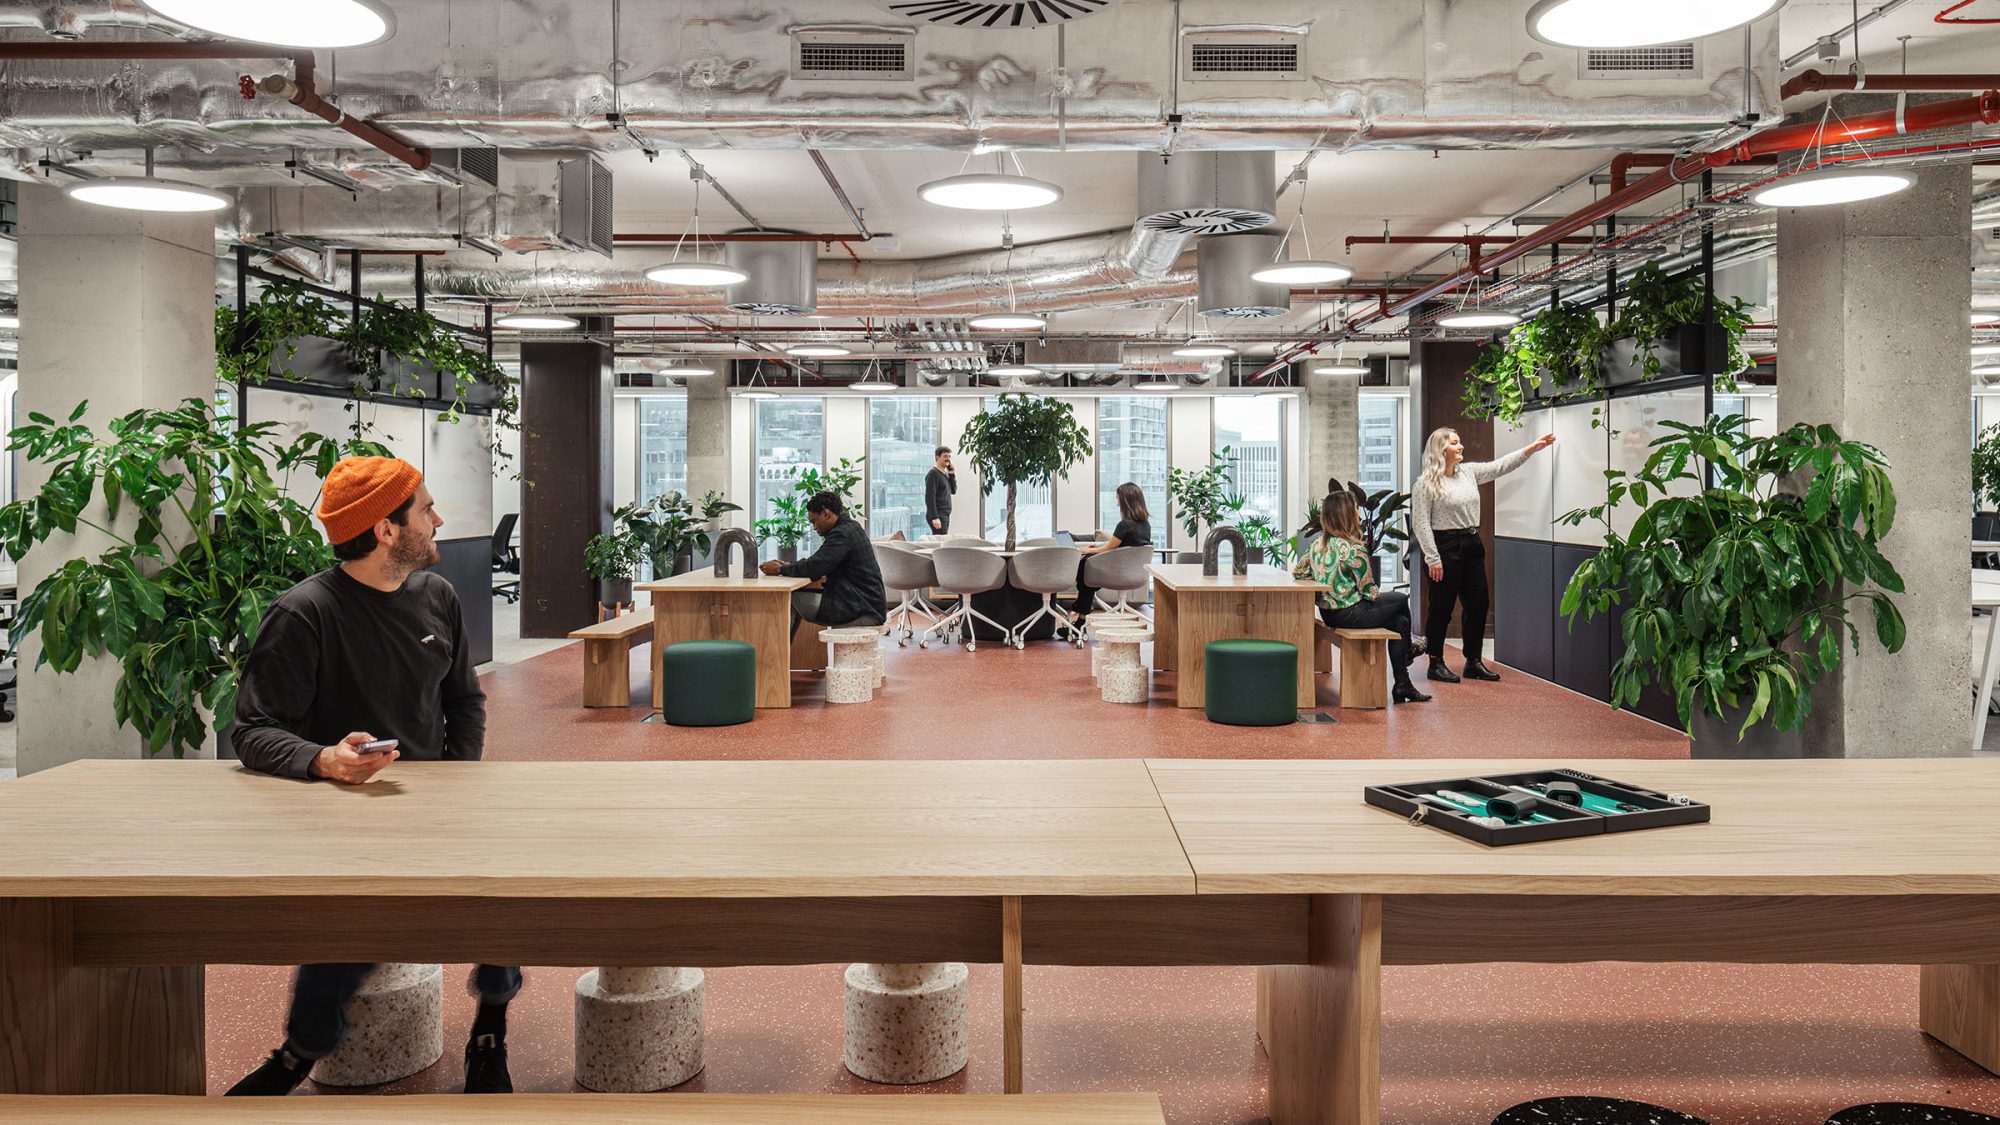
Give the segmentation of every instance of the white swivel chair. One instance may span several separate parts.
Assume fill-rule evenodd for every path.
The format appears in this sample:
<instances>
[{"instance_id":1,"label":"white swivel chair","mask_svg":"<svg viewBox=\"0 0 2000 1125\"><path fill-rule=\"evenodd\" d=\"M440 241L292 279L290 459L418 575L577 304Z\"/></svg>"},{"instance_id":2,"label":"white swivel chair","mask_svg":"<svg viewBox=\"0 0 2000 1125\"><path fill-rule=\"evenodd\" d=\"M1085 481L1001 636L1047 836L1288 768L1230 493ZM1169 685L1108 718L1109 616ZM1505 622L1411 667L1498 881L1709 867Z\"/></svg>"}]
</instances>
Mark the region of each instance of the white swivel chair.
<instances>
[{"instance_id":1,"label":"white swivel chair","mask_svg":"<svg viewBox=\"0 0 2000 1125\"><path fill-rule=\"evenodd\" d=\"M1024 647L1026 634L1043 617L1055 620L1057 636L1067 633L1072 643L1081 644L1080 633L1068 622L1067 614L1054 605L1054 596L1074 588L1082 555L1075 547L1055 546L1023 548L1008 562L1011 581L1016 588L1041 595L1042 606L1017 626L1009 638L1016 650Z\"/></svg>"},{"instance_id":2,"label":"white swivel chair","mask_svg":"<svg viewBox=\"0 0 2000 1125\"><path fill-rule=\"evenodd\" d=\"M921 613L933 626L945 615L923 595L925 591L937 585L935 562L924 553L901 545L878 544L876 556L885 586L890 592L900 593L900 601L889 613L885 624L895 637L900 648L918 633L912 623L914 616ZM928 627L919 646L927 647Z\"/></svg>"},{"instance_id":3,"label":"white swivel chair","mask_svg":"<svg viewBox=\"0 0 2000 1125\"><path fill-rule=\"evenodd\" d=\"M978 537L954 536L944 540L942 545L946 547L962 547L991 550L997 547L996 543Z\"/></svg>"},{"instance_id":4,"label":"white swivel chair","mask_svg":"<svg viewBox=\"0 0 2000 1125\"><path fill-rule=\"evenodd\" d=\"M1005 585L1008 571L1006 559L993 551L962 547L944 546L933 552L937 588L958 596L958 604L926 632L943 632L950 644L960 628L964 630L966 651L976 651L975 621L984 622L1004 638L1011 636L1011 631L974 609L971 595L999 589Z\"/></svg>"},{"instance_id":5,"label":"white swivel chair","mask_svg":"<svg viewBox=\"0 0 2000 1125\"><path fill-rule=\"evenodd\" d=\"M1084 576L1087 584L1100 591L1095 606L1132 623L1144 620L1144 615L1136 606L1146 604L1151 577L1146 569L1154 549L1143 545L1121 547L1091 556L1085 564ZM1116 594L1116 602L1105 601L1105 594Z\"/></svg>"},{"instance_id":6,"label":"white swivel chair","mask_svg":"<svg viewBox=\"0 0 2000 1125\"><path fill-rule=\"evenodd\" d=\"M1016 545L1019 550L1063 545L1061 540L1053 536L1039 537L1018 541Z\"/></svg>"}]
</instances>

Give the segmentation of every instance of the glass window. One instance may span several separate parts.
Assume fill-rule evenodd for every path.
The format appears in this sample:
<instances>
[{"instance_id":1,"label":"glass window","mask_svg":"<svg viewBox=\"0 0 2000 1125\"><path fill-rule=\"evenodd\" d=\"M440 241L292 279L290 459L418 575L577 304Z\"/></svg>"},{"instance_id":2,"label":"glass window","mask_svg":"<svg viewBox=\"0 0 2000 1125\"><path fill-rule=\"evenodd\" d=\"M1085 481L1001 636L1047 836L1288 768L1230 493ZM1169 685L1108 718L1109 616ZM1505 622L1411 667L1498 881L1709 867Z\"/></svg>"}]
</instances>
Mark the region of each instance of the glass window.
<instances>
[{"instance_id":1,"label":"glass window","mask_svg":"<svg viewBox=\"0 0 2000 1125\"><path fill-rule=\"evenodd\" d=\"M1358 473L1356 481L1371 493L1385 490L1406 491L1406 469L1402 450L1403 414L1407 401L1404 396L1362 393L1358 400L1359 430ZM1385 585L1403 582L1403 558L1394 546L1380 552L1382 578Z\"/></svg>"},{"instance_id":2,"label":"glass window","mask_svg":"<svg viewBox=\"0 0 2000 1125\"><path fill-rule=\"evenodd\" d=\"M1127 481L1138 484L1145 496L1157 544L1167 542L1169 530L1167 483L1168 455L1168 396L1148 395L1144 396L1109 396L1099 399L1096 437L1099 529L1110 531L1121 518L1115 490Z\"/></svg>"},{"instance_id":3,"label":"glass window","mask_svg":"<svg viewBox=\"0 0 2000 1125\"><path fill-rule=\"evenodd\" d=\"M817 397L789 396L755 402L756 477L752 519L765 519L773 515L772 499L792 492L796 475L804 469L822 467L824 458L823 400ZM798 548L802 558L818 548L818 536L809 530ZM768 540L763 546L763 558L776 558L779 544Z\"/></svg>"},{"instance_id":4,"label":"glass window","mask_svg":"<svg viewBox=\"0 0 2000 1125\"><path fill-rule=\"evenodd\" d=\"M1017 488L1015 521L1017 541L1053 535L1053 484L1023 484ZM994 482L991 493L984 498L983 537L995 542L1004 542L1006 531L1006 505L1007 491L1004 483ZM998 397L985 398L983 410L998 409Z\"/></svg>"},{"instance_id":5,"label":"glass window","mask_svg":"<svg viewBox=\"0 0 2000 1125\"><path fill-rule=\"evenodd\" d=\"M870 428L867 463L867 516L870 535L879 539L899 531L908 539L917 539L930 532L925 521L925 479L933 465L940 434L939 401L936 397L873 397L869 401Z\"/></svg>"},{"instance_id":6,"label":"glass window","mask_svg":"<svg viewBox=\"0 0 2000 1125\"><path fill-rule=\"evenodd\" d=\"M638 479L637 497L642 503L669 491L685 492L687 488L688 446L687 398L682 394L645 396L638 401Z\"/></svg>"},{"instance_id":7,"label":"glass window","mask_svg":"<svg viewBox=\"0 0 2000 1125\"><path fill-rule=\"evenodd\" d=\"M1289 528L1297 522L1285 511L1284 482L1286 461L1284 443L1285 399L1239 396L1217 396L1214 401L1213 448L1229 447L1234 462L1229 474L1233 490L1245 498L1244 516L1262 515L1278 528Z\"/></svg>"}]
</instances>

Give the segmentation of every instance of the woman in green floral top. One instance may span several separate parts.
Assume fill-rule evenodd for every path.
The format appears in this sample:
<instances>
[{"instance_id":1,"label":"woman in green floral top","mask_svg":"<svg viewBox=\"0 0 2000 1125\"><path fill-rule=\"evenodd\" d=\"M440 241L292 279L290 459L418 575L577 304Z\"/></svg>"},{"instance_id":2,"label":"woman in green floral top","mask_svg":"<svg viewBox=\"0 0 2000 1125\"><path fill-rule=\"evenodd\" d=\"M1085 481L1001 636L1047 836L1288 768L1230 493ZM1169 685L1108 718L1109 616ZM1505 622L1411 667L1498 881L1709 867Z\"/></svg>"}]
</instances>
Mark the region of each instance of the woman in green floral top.
<instances>
[{"instance_id":1,"label":"woman in green floral top","mask_svg":"<svg viewBox=\"0 0 2000 1125\"><path fill-rule=\"evenodd\" d=\"M1390 664L1395 680L1393 697L1396 702L1428 702L1432 697L1419 691L1409 679L1408 667L1423 651L1420 642L1412 642L1412 621L1406 592L1378 590L1361 529L1357 502L1351 492L1336 489L1323 500L1320 512L1321 535L1315 539L1294 568L1298 574L1331 587L1321 598L1320 615L1330 628L1385 628L1400 635L1389 643Z\"/></svg>"}]
</instances>

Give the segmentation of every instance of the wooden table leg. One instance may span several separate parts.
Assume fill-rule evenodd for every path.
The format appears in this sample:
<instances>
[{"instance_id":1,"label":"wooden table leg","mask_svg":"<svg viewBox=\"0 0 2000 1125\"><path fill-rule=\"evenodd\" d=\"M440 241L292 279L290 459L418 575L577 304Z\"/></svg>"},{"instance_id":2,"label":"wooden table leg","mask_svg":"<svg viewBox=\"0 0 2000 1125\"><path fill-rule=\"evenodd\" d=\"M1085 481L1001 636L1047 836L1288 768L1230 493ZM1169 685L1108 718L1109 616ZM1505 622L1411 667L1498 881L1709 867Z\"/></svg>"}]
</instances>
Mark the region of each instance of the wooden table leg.
<instances>
[{"instance_id":1,"label":"wooden table leg","mask_svg":"<svg viewBox=\"0 0 2000 1125\"><path fill-rule=\"evenodd\" d=\"M1023 1034L1023 1006L1021 900L1019 896L1006 896L1002 898L1003 1008L1003 1094L1021 1094L1024 1088Z\"/></svg>"},{"instance_id":2,"label":"wooden table leg","mask_svg":"<svg viewBox=\"0 0 2000 1125\"><path fill-rule=\"evenodd\" d=\"M203 967L79 968L72 964L72 915L68 900L0 898L0 1094L205 1094Z\"/></svg>"},{"instance_id":3,"label":"wooden table leg","mask_svg":"<svg viewBox=\"0 0 2000 1125\"><path fill-rule=\"evenodd\" d=\"M1923 965L1920 982L1920 1028L1989 1072L2000 1073L2000 965Z\"/></svg>"},{"instance_id":4,"label":"wooden table leg","mask_svg":"<svg viewBox=\"0 0 2000 1125\"><path fill-rule=\"evenodd\" d=\"M792 644L790 591L780 590L775 593L762 592L733 594L724 598L725 637L752 643L757 651L756 708L788 708L792 706L791 690Z\"/></svg>"},{"instance_id":5,"label":"wooden table leg","mask_svg":"<svg viewBox=\"0 0 2000 1125\"><path fill-rule=\"evenodd\" d=\"M1178 593L1171 588L1156 582L1154 588L1154 666L1157 671L1175 671L1179 666L1179 636Z\"/></svg>"},{"instance_id":6,"label":"wooden table leg","mask_svg":"<svg viewBox=\"0 0 2000 1125\"><path fill-rule=\"evenodd\" d=\"M1270 1059L1269 1104L1272 1125L1379 1125L1379 1062L1382 899L1373 895L1314 895L1311 900L1308 921L1308 964L1260 969L1264 1007L1259 1019Z\"/></svg>"},{"instance_id":7,"label":"wooden table leg","mask_svg":"<svg viewBox=\"0 0 2000 1125\"><path fill-rule=\"evenodd\" d=\"M1178 707L1201 708L1205 706L1206 645L1214 640L1245 636L1243 624L1248 605L1242 592L1188 590L1176 598L1175 612L1178 652L1176 658Z\"/></svg>"}]
</instances>

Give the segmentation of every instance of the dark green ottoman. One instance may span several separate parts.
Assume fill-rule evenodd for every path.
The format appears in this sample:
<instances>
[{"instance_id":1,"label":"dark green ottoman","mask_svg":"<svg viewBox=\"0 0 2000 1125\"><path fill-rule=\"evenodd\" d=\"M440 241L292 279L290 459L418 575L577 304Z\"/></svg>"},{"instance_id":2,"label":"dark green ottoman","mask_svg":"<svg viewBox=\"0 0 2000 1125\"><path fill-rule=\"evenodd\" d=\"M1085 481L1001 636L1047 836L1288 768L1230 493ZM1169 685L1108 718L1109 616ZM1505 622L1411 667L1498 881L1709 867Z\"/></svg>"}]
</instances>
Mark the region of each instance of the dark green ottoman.
<instances>
[{"instance_id":1,"label":"dark green ottoman","mask_svg":"<svg viewBox=\"0 0 2000 1125\"><path fill-rule=\"evenodd\" d=\"M1297 722L1298 651L1293 644L1269 640L1239 639L1210 642L1205 647L1205 711L1210 722L1241 726L1285 726Z\"/></svg>"},{"instance_id":2,"label":"dark green ottoman","mask_svg":"<svg viewBox=\"0 0 2000 1125\"><path fill-rule=\"evenodd\" d=\"M667 647L662 654L663 720L672 726L707 727L748 723L754 716L756 691L756 649L751 643L727 640L705 640L676 643Z\"/></svg>"}]
</instances>

